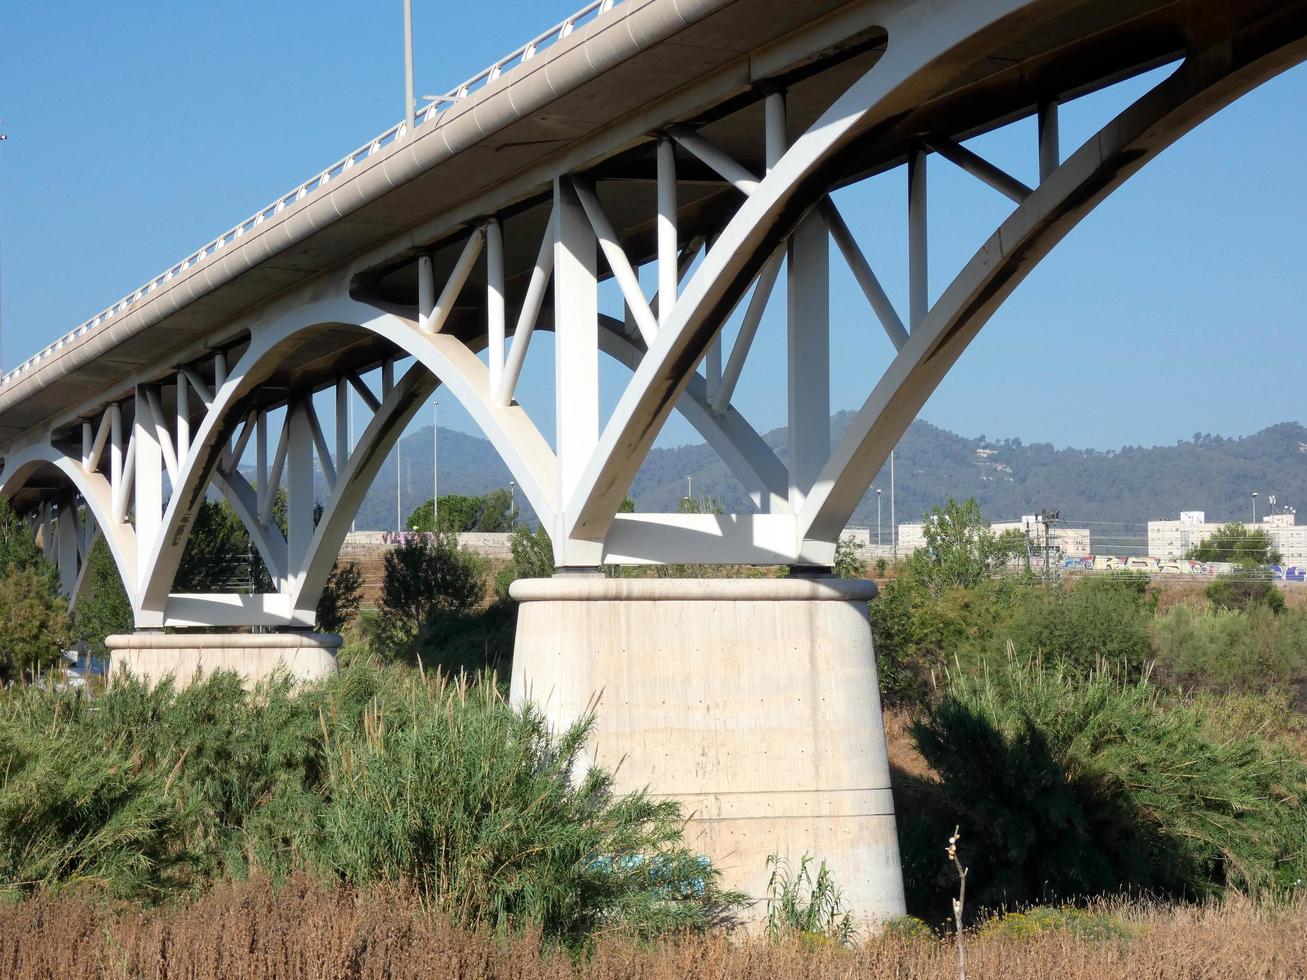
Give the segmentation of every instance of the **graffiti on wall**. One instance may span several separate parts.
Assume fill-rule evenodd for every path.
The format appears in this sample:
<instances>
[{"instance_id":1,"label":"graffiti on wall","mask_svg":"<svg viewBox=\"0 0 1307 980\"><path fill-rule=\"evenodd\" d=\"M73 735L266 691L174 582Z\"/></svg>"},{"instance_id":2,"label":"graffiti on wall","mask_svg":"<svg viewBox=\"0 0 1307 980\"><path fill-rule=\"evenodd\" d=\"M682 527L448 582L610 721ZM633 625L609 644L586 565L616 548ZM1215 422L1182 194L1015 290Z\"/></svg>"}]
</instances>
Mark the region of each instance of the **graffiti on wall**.
<instances>
[{"instance_id":1,"label":"graffiti on wall","mask_svg":"<svg viewBox=\"0 0 1307 980\"><path fill-rule=\"evenodd\" d=\"M1186 559L1133 556L1090 555L1063 558L1061 568L1066 571L1121 571L1128 570L1141 571L1150 574L1170 574L1212 578L1233 572L1237 566L1224 562L1203 562ZM1264 568L1278 581L1307 582L1307 567L1271 565Z\"/></svg>"}]
</instances>

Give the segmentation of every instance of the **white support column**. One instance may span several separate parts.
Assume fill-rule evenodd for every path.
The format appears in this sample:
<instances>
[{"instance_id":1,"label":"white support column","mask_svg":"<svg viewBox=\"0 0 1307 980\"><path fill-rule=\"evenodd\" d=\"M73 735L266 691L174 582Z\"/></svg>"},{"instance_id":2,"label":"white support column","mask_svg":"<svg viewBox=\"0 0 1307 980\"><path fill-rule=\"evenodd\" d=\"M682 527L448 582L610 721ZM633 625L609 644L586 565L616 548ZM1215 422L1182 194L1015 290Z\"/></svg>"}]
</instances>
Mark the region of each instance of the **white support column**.
<instances>
[{"instance_id":1,"label":"white support column","mask_svg":"<svg viewBox=\"0 0 1307 980\"><path fill-rule=\"evenodd\" d=\"M435 290L433 265L431 256L425 253L419 256L417 265L418 283L418 300L419 328L425 332L431 332L431 319L435 304Z\"/></svg>"},{"instance_id":2,"label":"white support column","mask_svg":"<svg viewBox=\"0 0 1307 980\"><path fill-rule=\"evenodd\" d=\"M556 442L560 508L561 512L581 478L598 440L598 317L596 237L572 182L563 178L555 181L555 241L554 264L556 415ZM556 548L563 543L555 530Z\"/></svg>"},{"instance_id":3,"label":"white support column","mask_svg":"<svg viewBox=\"0 0 1307 980\"><path fill-rule=\"evenodd\" d=\"M924 148L914 148L909 158L908 175L909 227L909 330L914 330L923 321L929 310L927 199L927 154Z\"/></svg>"},{"instance_id":4,"label":"white support column","mask_svg":"<svg viewBox=\"0 0 1307 980\"><path fill-rule=\"evenodd\" d=\"M491 218L486 225L487 324L488 328L488 380L490 392L495 392L499 390L504 372L506 338L505 287L503 238L501 222L496 218Z\"/></svg>"},{"instance_id":5,"label":"white support column","mask_svg":"<svg viewBox=\"0 0 1307 980\"><path fill-rule=\"evenodd\" d=\"M137 386L133 432L135 504L134 509L134 522L137 545L138 592L144 589L149 579L149 569L161 525L163 494L163 452L160 440L160 429L151 411L146 386Z\"/></svg>"},{"instance_id":6,"label":"white support column","mask_svg":"<svg viewBox=\"0 0 1307 980\"><path fill-rule=\"evenodd\" d=\"M176 455L179 472L184 471L190 445L189 394L189 388L187 376L184 372L179 372L176 381Z\"/></svg>"},{"instance_id":7,"label":"white support column","mask_svg":"<svg viewBox=\"0 0 1307 980\"><path fill-rule=\"evenodd\" d=\"M352 434L349 423L349 381L342 377L336 382L335 423L336 451L335 467L338 474L344 472L350 454Z\"/></svg>"},{"instance_id":8,"label":"white support column","mask_svg":"<svg viewBox=\"0 0 1307 980\"><path fill-rule=\"evenodd\" d=\"M504 407L511 404L529 346L530 340L542 307L548 283L552 274L554 257L554 216L551 212L515 329L511 348L508 354L504 376L496 393L497 402Z\"/></svg>"},{"instance_id":9,"label":"white support column","mask_svg":"<svg viewBox=\"0 0 1307 980\"><path fill-rule=\"evenodd\" d=\"M667 323L679 289L678 235L677 218L678 201L675 154L674 144L669 137L661 136L657 145L657 227L658 273L657 319L660 327Z\"/></svg>"},{"instance_id":10,"label":"white support column","mask_svg":"<svg viewBox=\"0 0 1307 980\"><path fill-rule=\"evenodd\" d=\"M788 147L786 97L783 92L771 92L766 97L764 105L765 133L765 148L766 166L769 172L780 160Z\"/></svg>"},{"instance_id":11,"label":"white support column","mask_svg":"<svg viewBox=\"0 0 1307 980\"><path fill-rule=\"evenodd\" d=\"M1057 101L1051 100L1039 104L1038 112L1039 173L1042 184L1061 164L1058 106Z\"/></svg>"},{"instance_id":12,"label":"white support column","mask_svg":"<svg viewBox=\"0 0 1307 980\"><path fill-rule=\"evenodd\" d=\"M110 430L110 483L113 519L118 522L123 521L125 512L123 478L124 474L124 444L123 423L121 405L115 402L108 407L107 411Z\"/></svg>"},{"instance_id":13,"label":"white support column","mask_svg":"<svg viewBox=\"0 0 1307 980\"><path fill-rule=\"evenodd\" d=\"M789 494L792 510L798 512L830 455L830 426L829 241L826 225L818 214L805 218L792 237L788 249L788 319Z\"/></svg>"},{"instance_id":14,"label":"white support column","mask_svg":"<svg viewBox=\"0 0 1307 980\"><path fill-rule=\"evenodd\" d=\"M90 461L92 453L93 435L92 423L88 420L84 420L81 425L82 439L81 466L85 470L90 469Z\"/></svg>"},{"instance_id":15,"label":"white support column","mask_svg":"<svg viewBox=\"0 0 1307 980\"><path fill-rule=\"evenodd\" d=\"M257 410L255 434L256 450L256 466L255 479L257 499L256 509L262 522L262 515L264 511L264 500L268 493L269 470L267 420L267 413L263 410Z\"/></svg>"},{"instance_id":16,"label":"white support column","mask_svg":"<svg viewBox=\"0 0 1307 980\"><path fill-rule=\"evenodd\" d=\"M297 595L307 572L314 527L313 522L314 499L313 488L313 452L314 442L312 421L304 401L298 398L288 406L285 436L287 471L287 576L282 590L289 596Z\"/></svg>"},{"instance_id":17,"label":"white support column","mask_svg":"<svg viewBox=\"0 0 1307 980\"><path fill-rule=\"evenodd\" d=\"M218 390L220 390L226 382L228 373L226 354L222 351L216 351L214 357L214 391L215 397Z\"/></svg>"}]
</instances>

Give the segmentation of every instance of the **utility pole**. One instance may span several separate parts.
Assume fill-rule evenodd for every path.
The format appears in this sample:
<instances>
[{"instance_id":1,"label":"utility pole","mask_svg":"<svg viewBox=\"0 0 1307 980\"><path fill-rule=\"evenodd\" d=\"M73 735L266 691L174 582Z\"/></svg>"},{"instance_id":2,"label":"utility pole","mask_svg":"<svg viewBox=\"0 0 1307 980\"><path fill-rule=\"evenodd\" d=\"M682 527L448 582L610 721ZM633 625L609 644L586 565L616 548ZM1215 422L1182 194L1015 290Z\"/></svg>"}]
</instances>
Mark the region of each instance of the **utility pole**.
<instances>
[{"instance_id":1,"label":"utility pole","mask_svg":"<svg viewBox=\"0 0 1307 980\"><path fill-rule=\"evenodd\" d=\"M397 493L396 506L396 529L398 533L403 531L402 516L402 432L396 442L396 489Z\"/></svg>"},{"instance_id":2,"label":"utility pole","mask_svg":"<svg viewBox=\"0 0 1307 980\"><path fill-rule=\"evenodd\" d=\"M692 476L687 475L687 492L686 499L693 499L692 486Z\"/></svg>"},{"instance_id":3,"label":"utility pole","mask_svg":"<svg viewBox=\"0 0 1307 980\"><path fill-rule=\"evenodd\" d=\"M433 533L438 533L438 400L433 399L433 487L432 510L432 527Z\"/></svg>"},{"instance_id":4,"label":"utility pole","mask_svg":"<svg viewBox=\"0 0 1307 980\"><path fill-rule=\"evenodd\" d=\"M1051 537L1050 533L1051 525L1060 519L1060 512L1045 510L1040 511L1036 518L1043 524L1044 532L1044 553L1045 563L1044 572L1046 581L1051 579L1052 575L1051 560Z\"/></svg>"},{"instance_id":5,"label":"utility pole","mask_svg":"<svg viewBox=\"0 0 1307 980\"><path fill-rule=\"evenodd\" d=\"M412 24L412 0L403 0L405 88L405 110L406 136L411 139L415 126L415 113Z\"/></svg>"}]
</instances>

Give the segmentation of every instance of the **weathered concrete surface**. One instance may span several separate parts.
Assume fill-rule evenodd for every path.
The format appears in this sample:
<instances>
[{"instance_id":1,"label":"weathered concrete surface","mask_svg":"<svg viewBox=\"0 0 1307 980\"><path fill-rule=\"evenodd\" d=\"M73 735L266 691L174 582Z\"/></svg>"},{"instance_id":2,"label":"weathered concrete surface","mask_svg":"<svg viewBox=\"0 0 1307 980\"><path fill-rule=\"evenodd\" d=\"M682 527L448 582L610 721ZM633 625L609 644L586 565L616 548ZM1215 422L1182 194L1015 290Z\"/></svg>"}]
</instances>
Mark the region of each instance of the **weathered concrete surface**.
<instances>
[{"instance_id":1,"label":"weathered concrete surface","mask_svg":"<svg viewBox=\"0 0 1307 980\"><path fill-rule=\"evenodd\" d=\"M298 680L311 681L336 673L336 652L342 641L339 635L299 631L273 634L209 634L144 632L106 637L106 645L110 651L110 680L129 673L153 685L171 676L181 688L201 677L219 670L230 670L240 675L250 688L279 670Z\"/></svg>"},{"instance_id":2,"label":"weathered concrete surface","mask_svg":"<svg viewBox=\"0 0 1307 980\"><path fill-rule=\"evenodd\" d=\"M643 789L681 799L692 818L687 837L722 870L725 883L761 900L767 891L767 855L777 852L796 863L805 852L828 862L854 913L868 926L904 912L904 896L879 694L866 602L876 593L874 583L833 579L719 580L560 578L514 582L511 595L521 602L512 679L512 698L538 702L557 726L577 718L599 694L598 722L591 750L599 763L616 768L618 790ZM759 902L753 918L766 914Z\"/></svg>"}]
</instances>

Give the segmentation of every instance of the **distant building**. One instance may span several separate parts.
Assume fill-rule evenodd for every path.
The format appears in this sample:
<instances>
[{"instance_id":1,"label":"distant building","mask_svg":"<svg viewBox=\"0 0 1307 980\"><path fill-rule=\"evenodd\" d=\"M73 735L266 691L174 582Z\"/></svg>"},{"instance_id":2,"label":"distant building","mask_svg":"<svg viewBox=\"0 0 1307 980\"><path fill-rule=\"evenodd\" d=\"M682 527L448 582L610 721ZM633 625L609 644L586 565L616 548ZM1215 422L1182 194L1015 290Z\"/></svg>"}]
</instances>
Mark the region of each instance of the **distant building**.
<instances>
[{"instance_id":1,"label":"distant building","mask_svg":"<svg viewBox=\"0 0 1307 980\"><path fill-rule=\"evenodd\" d=\"M1148 521L1148 554L1154 558L1184 558L1190 550L1199 545L1223 526L1225 522L1208 522L1203 511L1182 511L1178 520ZM1296 525L1296 514L1290 512L1267 515L1256 525L1246 522L1235 522L1247 530L1261 530L1269 535L1273 549L1279 551L1285 565L1295 566L1307 564L1307 525Z\"/></svg>"},{"instance_id":2,"label":"distant building","mask_svg":"<svg viewBox=\"0 0 1307 980\"><path fill-rule=\"evenodd\" d=\"M1048 530L1048 547L1055 557L1087 556L1091 554L1091 531L1087 528L1068 527L1054 523ZM1042 556L1045 545L1045 528L1035 515L1027 515L1016 521L995 522L990 525L990 530L997 535L1010 530L1022 531L1029 540L1032 555ZM898 552L900 556L906 556L925 546L924 522L899 524Z\"/></svg>"}]
</instances>

